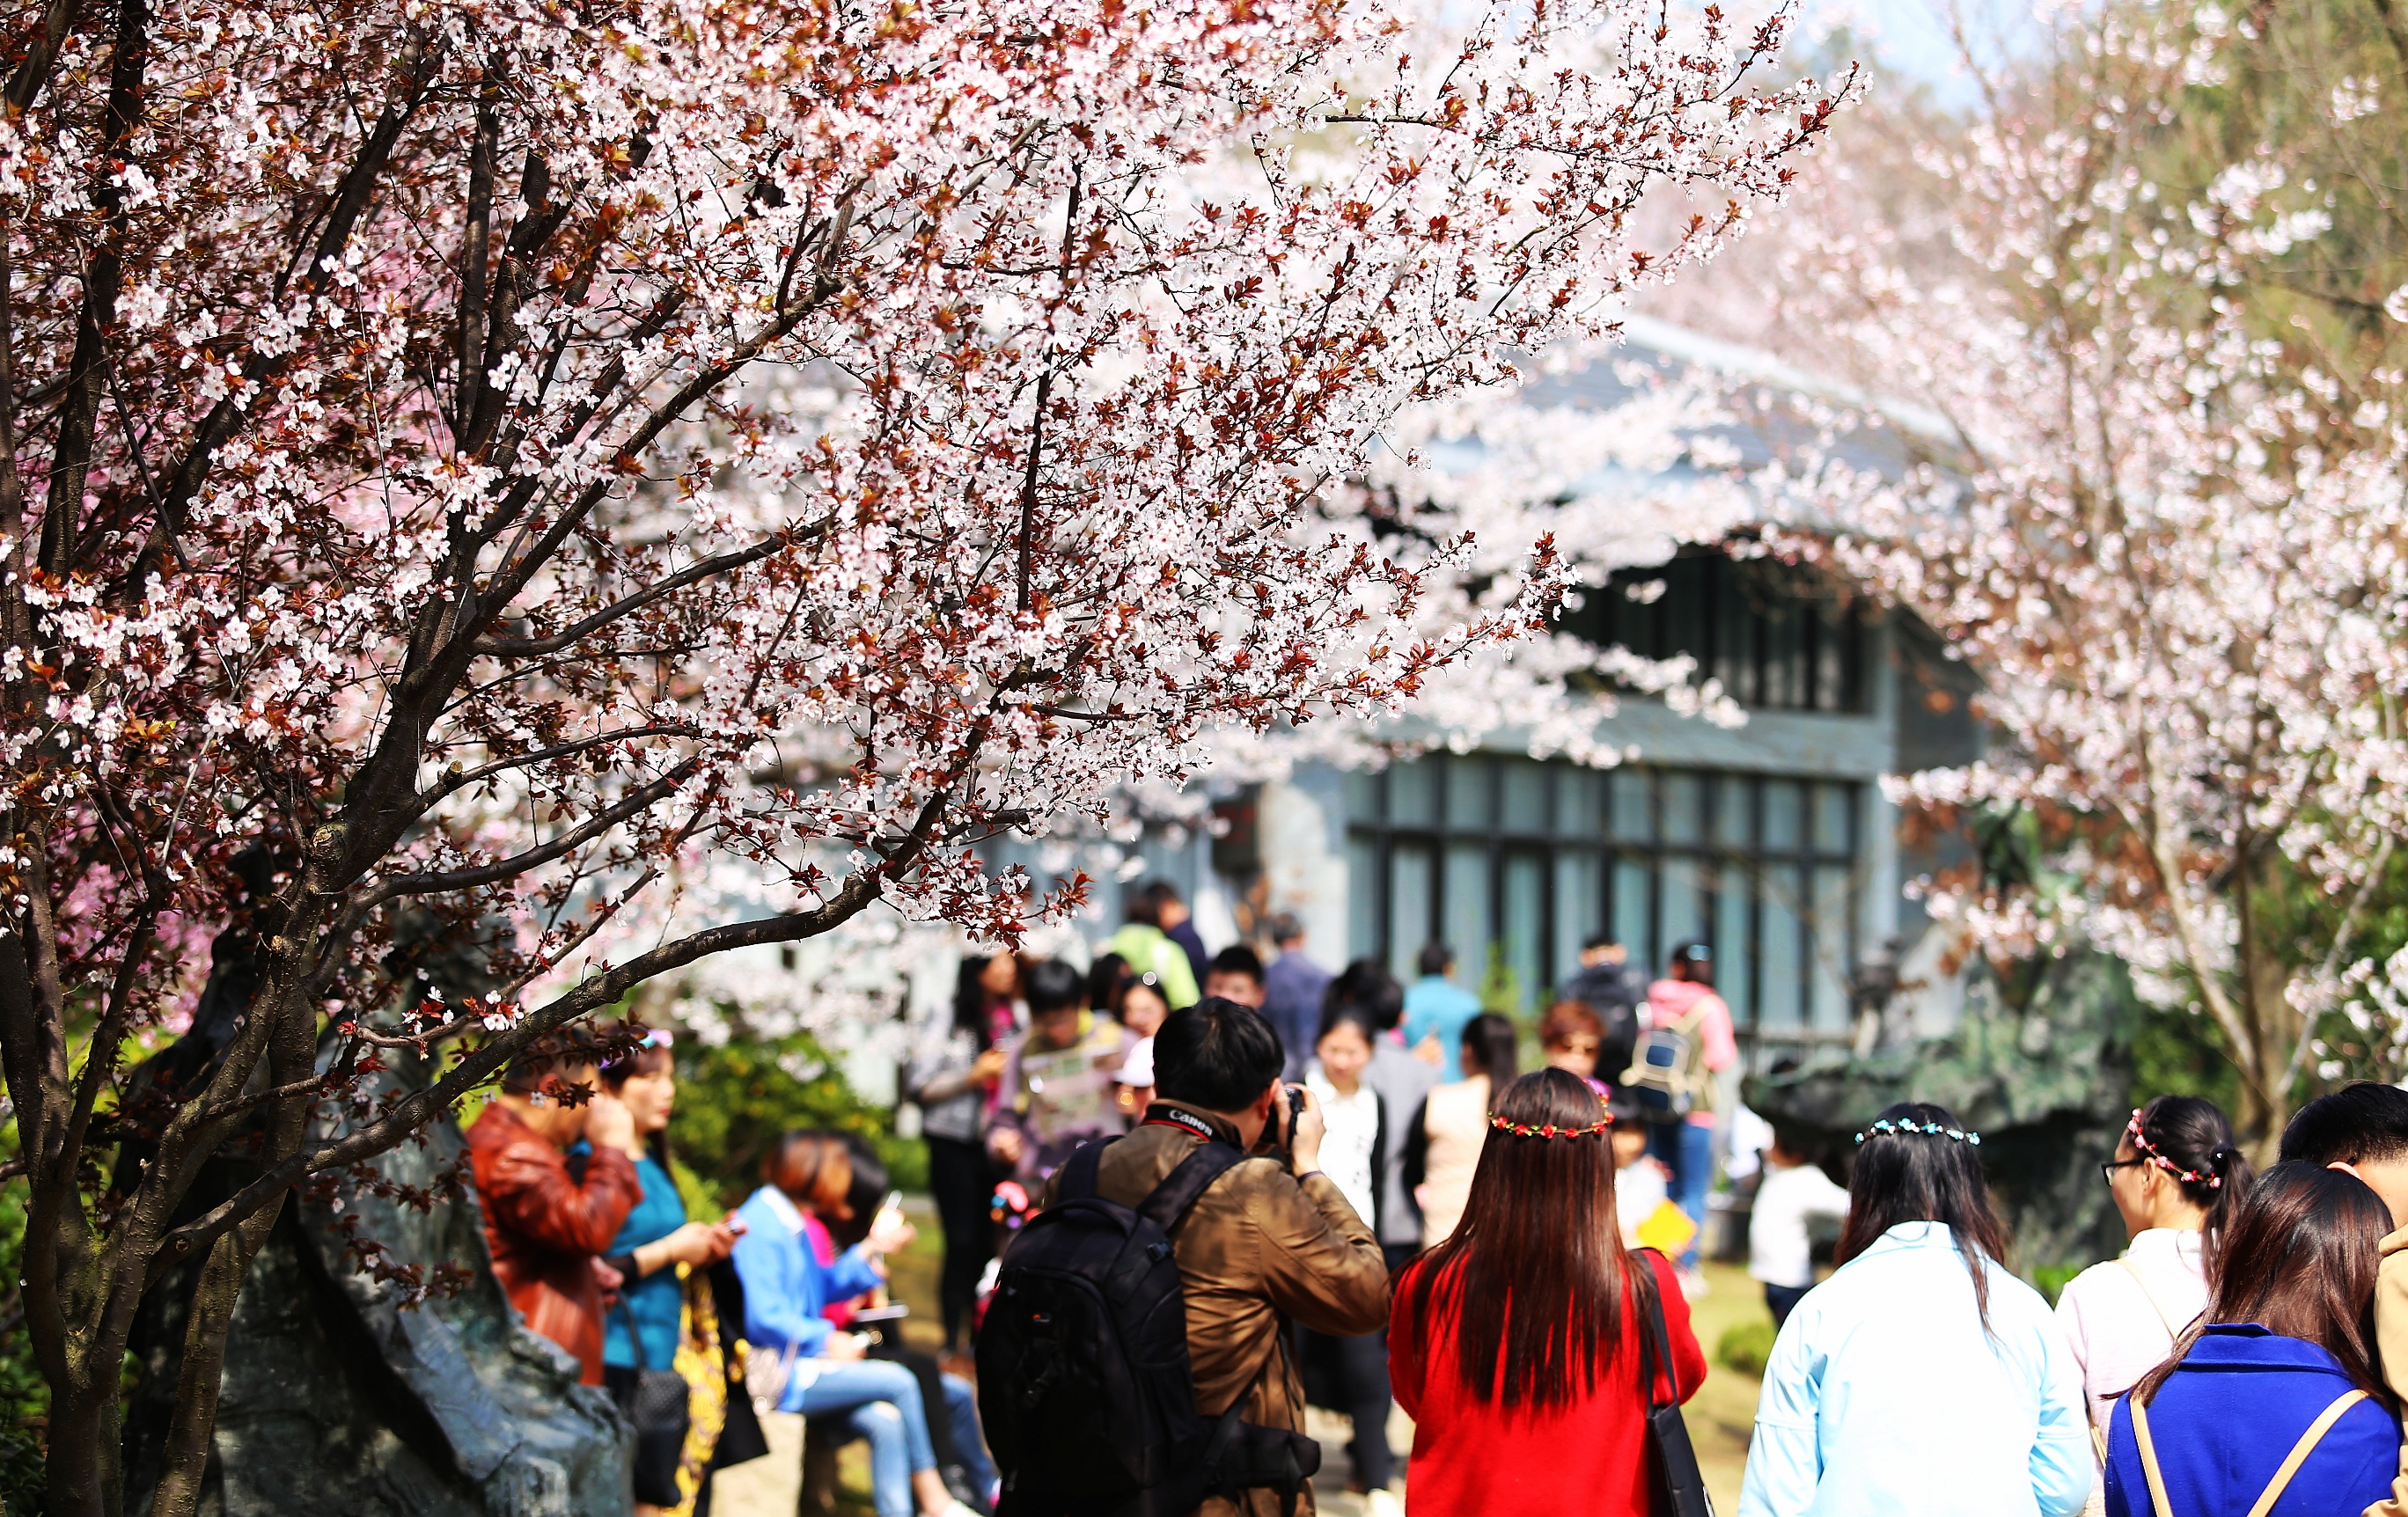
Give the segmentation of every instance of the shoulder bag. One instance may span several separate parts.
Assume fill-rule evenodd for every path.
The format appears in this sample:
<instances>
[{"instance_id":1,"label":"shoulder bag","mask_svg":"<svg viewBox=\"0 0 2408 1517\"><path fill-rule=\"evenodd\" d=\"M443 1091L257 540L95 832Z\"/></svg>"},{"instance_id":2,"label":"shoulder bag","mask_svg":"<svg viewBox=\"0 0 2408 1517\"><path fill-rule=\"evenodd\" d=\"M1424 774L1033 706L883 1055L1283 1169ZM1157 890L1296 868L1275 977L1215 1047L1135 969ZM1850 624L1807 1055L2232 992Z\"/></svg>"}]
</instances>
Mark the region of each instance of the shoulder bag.
<instances>
[{"instance_id":1,"label":"shoulder bag","mask_svg":"<svg viewBox=\"0 0 2408 1517\"><path fill-rule=\"evenodd\" d=\"M1631 1256L1635 1288L1633 1297L1641 1352L1641 1394L1644 1402L1652 1517L1713 1517L1713 1510L1681 1410L1670 1352L1666 1322L1654 1268L1643 1255L1654 1251L1636 1251ZM1659 1403L1655 1399L1659 1364L1667 1381L1673 1383L1673 1399Z\"/></svg>"},{"instance_id":2,"label":"shoulder bag","mask_svg":"<svg viewBox=\"0 0 2408 1517\"><path fill-rule=\"evenodd\" d=\"M632 1392L621 1405L634 1430L638 1499L652 1504L674 1505L679 1500L676 1478L690 1424L690 1390L682 1375L674 1368L652 1368L640 1329L624 1295L616 1308L625 1323L636 1354L637 1373Z\"/></svg>"}]
</instances>

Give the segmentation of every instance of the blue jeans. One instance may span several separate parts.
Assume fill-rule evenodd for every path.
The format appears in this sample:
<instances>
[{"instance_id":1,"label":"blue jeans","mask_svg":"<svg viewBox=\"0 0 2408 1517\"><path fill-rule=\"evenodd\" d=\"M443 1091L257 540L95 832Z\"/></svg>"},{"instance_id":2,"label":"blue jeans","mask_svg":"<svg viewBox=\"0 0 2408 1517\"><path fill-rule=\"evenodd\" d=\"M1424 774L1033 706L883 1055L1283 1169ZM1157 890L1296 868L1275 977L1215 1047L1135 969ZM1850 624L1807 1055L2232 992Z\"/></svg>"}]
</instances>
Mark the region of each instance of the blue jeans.
<instances>
[{"instance_id":1,"label":"blue jeans","mask_svg":"<svg viewBox=\"0 0 2408 1517\"><path fill-rule=\"evenodd\" d=\"M914 1473L937 1467L918 1381L907 1368L891 1362L866 1360L826 1367L801 1395L798 1410L806 1418L828 1418L834 1425L869 1441L873 1501L879 1517L912 1517L917 1509L910 1480Z\"/></svg>"},{"instance_id":2,"label":"blue jeans","mask_svg":"<svg viewBox=\"0 0 2408 1517\"><path fill-rule=\"evenodd\" d=\"M1698 1264L1698 1238L1701 1238L1713 1172L1713 1128L1685 1121L1649 1126L1649 1152L1666 1163L1672 1172L1670 1190L1673 1200L1700 1230L1677 1262L1683 1268L1695 1269Z\"/></svg>"},{"instance_id":3,"label":"blue jeans","mask_svg":"<svg viewBox=\"0 0 2408 1517\"><path fill-rule=\"evenodd\" d=\"M1811 1287L1807 1286L1792 1287L1768 1283L1763 1288L1767 1308L1772 1317L1777 1333Z\"/></svg>"},{"instance_id":4,"label":"blue jeans","mask_svg":"<svg viewBox=\"0 0 2408 1517\"><path fill-rule=\"evenodd\" d=\"M984 1448L978 1416L975 1388L968 1381L953 1374L940 1377L946 1403L946 1412L953 1444L981 1496L991 1500L995 1495L997 1476Z\"/></svg>"}]
</instances>

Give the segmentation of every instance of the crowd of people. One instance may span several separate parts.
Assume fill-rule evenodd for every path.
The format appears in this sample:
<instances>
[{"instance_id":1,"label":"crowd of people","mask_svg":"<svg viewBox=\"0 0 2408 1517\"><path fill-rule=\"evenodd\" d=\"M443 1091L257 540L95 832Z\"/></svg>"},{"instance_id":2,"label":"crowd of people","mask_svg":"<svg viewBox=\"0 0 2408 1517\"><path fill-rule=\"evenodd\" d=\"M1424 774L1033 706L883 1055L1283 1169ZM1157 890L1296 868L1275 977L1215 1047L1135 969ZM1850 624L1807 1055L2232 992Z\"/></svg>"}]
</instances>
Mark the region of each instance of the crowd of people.
<instances>
[{"instance_id":1,"label":"crowd of people","mask_svg":"<svg viewBox=\"0 0 2408 1517\"><path fill-rule=\"evenodd\" d=\"M782 1425L798 1434L781 1453L800 1465L799 1427L806 1418L824 1447L866 1441L878 1517L966 1517L991 1510L997 1480L987 1458L970 1383L867 1324L886 1319L884 1256L913 1240L875 1152L854 1136L801 1130L784 1135L765 1166L764 1182L738 1209L715 1222L690 1218L668 1163L677 1085L667 1034L570 1031L541 1039L511 1065L498 1092L466 1132L495 1276L528 1325L573 1355L584 1383L607 1389L633 1434L632 1483L636 1517L682 1517L708 1510L717 1473L770 1456Z\"/></svg>"},{"instance_id":2,"label":"crowd of people","mask_svg":"<svg viewBox=\"0 0 2408 1517\"><path fill-rule=\"evenodd\" d=\"M1413 1501L1444 1513L1703 1511L1678 1410L1706 1375L1689 1313L1702 1200L1736 1047L1705 946L1684 943L1652 984L1603 941L1537 1023L1542 1067L1520 1070L1517 1027L1453 983L1454 955L1432 946L1409 987L1369 960L1320 970L1294 918L1273 919L1270 963L1243 944L1207 953L1174 891L1154 885L1089 967L1003 955L966 962L955 1000L910 1064L943 1234L940 1354L914 1353L885 1333L884 1257L913 1238L873 1152L833 1133L787 1134L743 1208L716 1222L688 1217L667 1162L676 1085L666 1038L552 1038L520 1059L467 1136L497 1274L515 1306L618 1401L633 1432L635 1496L643 1516L708 1510L714 1475L768 1453L782 1418L807 1423L821 1448L865 1441L879 1517L1193 1510L1213 1517L1310 1511L1320 1446L1303 1435L1308 1404L1350 1417L1349 1481L1373 1513L1401 1511L1390 1406L1411 1415ZM2014 1273L1974 1133L1936 1105L1893 1105L1855 1136L1841 1184L1791 1132L1756 1130L1750 1262L1776 1324L1743 1478L1741 1517L1909 1512L2408 1517L2399 1411L2408 1389L2408 1090L2356 1084L2304 1107L2261 1175L2212 1102L2165 1095L2140 1108L2100 1166L2130 1247L2070 1281L2053 1306ZM1838 1224L1832 1270L1816 1281L1816 1223Z\"/></svg>"},{"instance_id":3,"label":"crowd of people","mask_svg":"<svg viewBox=\"0 0 2408 1517\"><path fill-rule=\"evenodd\" d=\"M920 1106L944 1245L939 1292L946 1354L965 1352L999 1275L999 1252L1055 1196L1065 1166L1085 1146L1118 1138L1097 1181L1098 1194L1140 1201L1182 1145L1219 1140L1249 1152L1277 1117L1275 1090L1295 1092L1311 1154L1285 1148L1292 1172L1328 1188L1288 1196L1283 1235L1214 1249L1189 1284L1215 1302L1252 1302L1195 1345L1196 1400L1208 1416L1226 1412L1242 1391L1248 1423L1297 1429L1307 1402L1344 1413L1352 1422L1349 1482L1374 1512L1396 1512L1398 1460L1387 1438L1396 1346L1386 1322L1384 1285L1416 1262L1461 1256L1448 1248L1475 1212L1499 1110L1522 1079L1519 1027L1456 982L1456 956L1445 944L1425 947L1409 986L1368 958L1333 974L1306 953L1303 923L1283 913L1264 923L1268 957L1243 942L1209 952L1176 890L1156 881L1132 893L1125 921L1087 968L1010 953L965 960L949 1014L926 1026L905 1073L904 1095ZM1668 1387L1695 1384L1684 1298L1702 1287L1696 1262L1722 1081L1738 1053L1728 1009L1713 991L1713 958L1703 943L1680 945L1665 976L1651 984L1618 944L1598 937L1584 947L1581 969L1540 1020L1538 1042L1556 1092L1572 1087L1613 1134L1590 1146L1609 1173L1598 1190L1618 1245L1603 1270L1655 1244L1670 1293ZM1258 1033L1263 1066L1182 1079L1162 1038L1196 1007L1213 1008L1217 1038L1240 1024ZM1170 1238L1186 1268L1188 1238L1224 1231L1210 1220L1244 1201L1259 1233L1263 1197L1233 1181L1216 1182ZM1293 1281L1227 1279L1283 1262ZM1376 1272L1357 1258L1354 1227L1377 1252Z\"/></svg>"}]
</instances>

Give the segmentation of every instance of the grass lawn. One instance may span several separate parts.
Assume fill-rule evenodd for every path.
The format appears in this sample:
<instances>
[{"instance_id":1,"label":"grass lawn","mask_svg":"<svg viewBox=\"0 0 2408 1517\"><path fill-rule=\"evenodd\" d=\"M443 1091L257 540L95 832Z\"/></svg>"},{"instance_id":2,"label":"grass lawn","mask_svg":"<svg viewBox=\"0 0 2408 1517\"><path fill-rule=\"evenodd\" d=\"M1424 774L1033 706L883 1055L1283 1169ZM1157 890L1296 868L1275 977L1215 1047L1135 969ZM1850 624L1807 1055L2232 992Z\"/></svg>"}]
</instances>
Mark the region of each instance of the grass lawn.
<instances>
[{"instance_id":1,"label":"grass lawn","mask_svg":"<svg viewBox=\"0 0 2408 1517\"><path fill-rule=\"evenodd\" d=\"M1748 1278L1742 1266L1708 1264L1704 1269L1713 1289L1705 1298L1693 1304L1693 1326L1709 1360L1708 1377L1696 1396L1684 1407L1686 1421L1717 1512L1736 1512L1760 1382L1755 1376L1731 1369L1715 1360L1715 1346L1726 1330L1748 1322L1770 1323L1759 1284Z\"/></svg>"}]
</instances>

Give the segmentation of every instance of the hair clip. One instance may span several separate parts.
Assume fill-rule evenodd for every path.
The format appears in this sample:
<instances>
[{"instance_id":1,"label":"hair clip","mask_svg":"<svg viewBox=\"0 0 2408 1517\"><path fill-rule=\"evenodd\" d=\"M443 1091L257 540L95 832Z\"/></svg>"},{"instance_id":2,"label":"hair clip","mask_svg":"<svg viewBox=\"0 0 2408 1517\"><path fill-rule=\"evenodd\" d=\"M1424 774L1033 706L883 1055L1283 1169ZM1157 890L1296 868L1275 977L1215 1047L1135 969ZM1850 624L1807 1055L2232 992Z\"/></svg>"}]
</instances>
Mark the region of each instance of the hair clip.
<instances>
[{"instance_id":1,"label":"hair clip","mask_svg":"<svg viewBox=\"0 0 2408 1517\"><path fill-rule=\"evenodd\" d=\"M2204 1184L2213 1189L2222 1189L2223 1177L2211 1169L2204 1173L2191 1171L2176 1165L2147 1138L2143 1128L2143 1109L2134 1109L2126 1130L2137 1152L2153 1165L2185 1183Z\"/></svg>"},{"instance_id":2,"label":"hair clip","mask_svg":"<svg viewBox=\"0 0 2408 1517\"><path fill-rule=\"evenodd\" d=\"M1936 1123L1917 1123L1911 1119L1894 1123L1886 1118L1871 1123L1867 1129L1855 1134L1855 1144L1861 1145L1871 1136L1899 1136L1919 1134L1942 1137L1975 1147L1981 1146L1981 1134L1965 1129L1946 1128Z\"/></svg>"}]
</instances>

